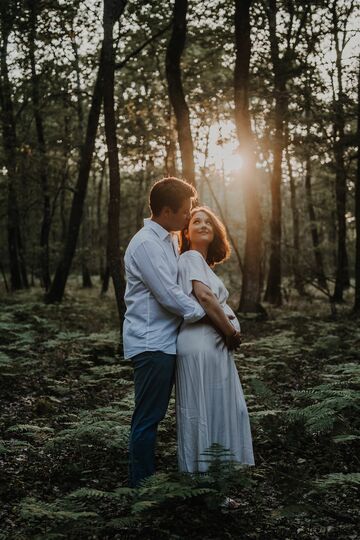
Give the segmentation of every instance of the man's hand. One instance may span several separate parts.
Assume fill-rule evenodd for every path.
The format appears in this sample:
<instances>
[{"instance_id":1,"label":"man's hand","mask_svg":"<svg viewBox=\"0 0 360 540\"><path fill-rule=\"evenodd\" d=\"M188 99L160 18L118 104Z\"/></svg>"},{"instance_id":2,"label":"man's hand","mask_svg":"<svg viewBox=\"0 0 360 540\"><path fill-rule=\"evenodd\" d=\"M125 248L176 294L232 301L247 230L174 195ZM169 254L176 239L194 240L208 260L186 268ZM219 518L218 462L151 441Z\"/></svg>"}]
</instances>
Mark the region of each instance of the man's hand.
<instances>
[{"instance_id":1,"label":"man's hand","mask_svg":"<svg viewBox=\"0 0 360 540\"><path fill-rule=\"evenodd\" d=\"M241 336L240 332L237 332L233 334L233 335L225 337L225 341L227 348L231 351L237 350L239 347L241 343Z\"/></svg>"}]
</instances>

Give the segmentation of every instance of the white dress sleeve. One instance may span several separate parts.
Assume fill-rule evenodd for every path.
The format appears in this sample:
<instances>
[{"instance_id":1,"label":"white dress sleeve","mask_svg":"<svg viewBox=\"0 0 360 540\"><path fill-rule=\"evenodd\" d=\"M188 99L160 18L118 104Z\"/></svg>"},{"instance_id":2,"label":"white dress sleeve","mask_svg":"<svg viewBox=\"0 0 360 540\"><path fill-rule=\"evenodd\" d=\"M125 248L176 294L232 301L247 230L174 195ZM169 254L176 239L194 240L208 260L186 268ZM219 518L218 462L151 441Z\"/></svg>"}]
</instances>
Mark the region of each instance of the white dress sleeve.
<instances>
[{"instance_id":1,"label":"white dress sleeve","mask_svg":"<svg viewBox=\"0 0 360 540\"><path fill-rule=\"evenodd\" d=\"M190 250L181 255L179 259L179 268L178 281L184 292L189 296L194 288L192 283L194 280L202 282L211 289L210 270L203 256L198 251Z\"/></svg>"}]
</instances>

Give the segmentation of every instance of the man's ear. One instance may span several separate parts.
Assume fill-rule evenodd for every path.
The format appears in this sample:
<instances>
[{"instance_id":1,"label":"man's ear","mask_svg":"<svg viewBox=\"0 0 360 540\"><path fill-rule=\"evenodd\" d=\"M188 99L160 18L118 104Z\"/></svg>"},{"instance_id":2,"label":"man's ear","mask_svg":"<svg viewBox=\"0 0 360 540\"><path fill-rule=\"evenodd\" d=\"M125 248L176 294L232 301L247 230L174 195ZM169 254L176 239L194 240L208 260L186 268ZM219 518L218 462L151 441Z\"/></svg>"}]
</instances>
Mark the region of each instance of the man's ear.
<instances>
[{"instance_id":1,"label":"man's ear","mask_svg":"<svg viewBox=\"0 0 360 540\"><path fill-rule=\"evenodd\" d=\"M170 207L166 206L164 206L162 210L162 213L164 217L170 217L168 216L172 213Z\"/></svg>"}]
</instances>

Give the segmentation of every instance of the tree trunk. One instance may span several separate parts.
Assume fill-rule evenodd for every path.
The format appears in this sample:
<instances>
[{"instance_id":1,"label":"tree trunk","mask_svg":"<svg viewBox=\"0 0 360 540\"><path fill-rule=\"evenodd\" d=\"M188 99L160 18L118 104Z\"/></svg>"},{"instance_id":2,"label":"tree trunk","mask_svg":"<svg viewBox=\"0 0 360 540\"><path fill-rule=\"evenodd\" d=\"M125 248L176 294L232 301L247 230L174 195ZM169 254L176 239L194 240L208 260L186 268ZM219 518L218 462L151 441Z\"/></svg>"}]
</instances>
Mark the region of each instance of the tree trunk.
<instances>
[{"instance_id":1,"label":"tree trunk","mask_svg":"<svg viewBox=\"0 0 360 540\"><path fill-rule=\"evenodd\" d=\"M307 208L309 217L311 234L315 264L315 273L317 281L320 287L327 289L327 283L325 275L322 254L320 250L320 243L315 211L313 203L311 179L311 162L309 154L306 159L305 188Z\"/></svg>"},{"instance_id":2,"label":"tree trunk","mask_svg":"<svg viewBox=\"0 0 360 540\"><path fill-rule=\"evenodd\" d=\"M176 177L176 125L176 121L172 111L171 103L169 103L169 109L168 130L168 135L166 143L165 169L167 176L172 176Z\"/></svg>"},{"instance_id":3,"label":"tree trunk","mask_svg":"<svg viewBox=\"0 0 360 540\"><path fill-rule=\"evenodd\" d=\"M360 58L359 56L358 87L357 121L357 151L358 149L357 164L356 182L355 191L355 206L356 228L356 243L355 266L355 299L353 311L355 314L360 315Z\"/></svg>"},{"instance_id":4,"label":"tree trunk","mask_svg":"<svg viewBox=\"0 0 360 540\"><path fill-rule=\"evenodd\" d=\"M282 222L281 190L282 174L282 161L284 145L284 123L286 119L287 107L287 93L286 84L287 76L285 72L284 59L280 60L276 21L277 11L277 5L276 0L269 0L269 8L268 12L269 22L270 49L274 75L275 119L275 130L273 154L273 168L271 178L271 195L272 207L270 229L270 248L271 246L268 280L265 296L265 300L276 305L281 305L282 301L281 286L282 269L281 268L281 244Z\"/></svg>"},{"instance_id":5,"label":"tree trunk","mask_svg":"<svg viewBox=\"0 0 360 540\"><path fill-rule=\"evenodd\" d=\"M1 6L1 27L0 76L0 93L1 115L1 123L3 143L8 180L7 207L7 230L10 273L10 284L11 290L21 289L28 286L25 264L22 254L22 244L20 230L20 223L16 190L17 168L17 141L14 112L11 91L7 62L7 53L8 39L10 31L8 15L4 10L6 6Z\"/></svg>"},{"instance_id":6,"label":"tree trunk","mask_svg":"<svg viewBox=\"0 0 360 540\"><path fill-rule=\"evenodd\" d=\"M235 120L237 135L245 165L242 175L242 181L244 192L244 199L246 219L246 236L242 286L239 311L246 312L264 312L260 304L260 295L262 243L262 222L260 202L256 184L256 173L254 145L254 138L251 127L248 90L249 86L249 71L251 50L250 27L250 9L252 0L235 0L235 35L236 55L234 77Z\"/></svg>"},{"instance_id":7,"label":"tree trunk","mask_svg":"<svg viewBox=\"0 0 360 540\"><path fill-rule=\"evenodd\" d=\"M102 281L101 295L105 295L107 293L109 286L110 274L110 270L108 264L105 268Z\"/></svg>"},{"instance_id":8,"label":"tree trunk","mask_svg":"<svg viewBox=\"0 0 360 540\"><path fill-rule=\"evenodd\" d=\"M101 170L99 182L97 188L96 206L97 226L97 244L99 252L99 264L98 264L100 279L103 280L105 271L106 258L106 254L104 251L104 246L105 242L104 235L102 220L102 202L103 188L105 180L106 162L106 156L101 164Z\"/></svg>"},{"instance_id":9,"label":"tree trunk","mask_svg":"<svg viewBox=\"0 0 360 540\"><path fill-rule=\"evenodd\" d=\"M28 0L28 6L30 11L29 24L29 53L31 73L31 82L32 100L36 130L37 138L37 144L39 155L39 173L43 196L43 214L40 235L40 256L41 278L42 284L47 292L51 282L49 266L49 240L51 225L51 207L49 191L49 185L47 169L47 161L45 139L43 122L40 110L40 99L39 78L36 70L35 47L37 16L37 8L38 4L37 0Z\"/></svg>"},{"instance_id":10,"label":"tree trunk","mask_svg":"<svg viewBox=\"0 0 360 540\"><path fill-rule=\"evenodd\" d=\"M81 260L82 280L82 288L92 288L92 284L91 275L89 268L89 252L88 248L90 241L91 235L91 231L89 231L90 225L87 213L88 209L85 207L83 214L83 217L80 229L80 236L81 240L80 245Z\"/></svg>"},{"instance_id":11,"label":"tree trunk","mask_svg":"<svg viewBox=\"0 0 360 540\"><path fill-rule=\"evenodd\" d=\"M186 19L188 0L175 0L173 16L173 28L171 37L168 44L166 55L166 74L168 85L169 97L175 113L177 125L178 138L180 149L182 164L182 174L184 179L195 186L195 178L194 151L190 125L189 110L186 102L182 84L180 61L185 46L186 34Z\"/></svg>"},{"instance_id":12,"label":"tree trunk","mask_svg":"<svg viewBox=\"0 0 360 540\"><path fill-rule=\"evenodd\" d=\"M335 108L334 135L335 178L336 209L337 223L337 258L336 279L333 300L336 302L343 302L343 290L349 286L349 279L348 260L346 246L346 203L347 181L344 157L345 149L344 141L345 133L344 96L342 78L342 56L343 48L340 47L339 40L339 35L337 6L337 2L333 2L331 9L333 26L333 36L335 44L336 58L336 68L338 88L338 96L334 104Z\"/></svg>"},{"instance_id":13,"label":"tree trunk","mask_svg":"<svg viewBox=\"0 0 360 540\"><path fill-rule=\"evenodd\" d=\"M103 52L101 52L99 66L88 117L86 134L84 144L81 151L80 163L77 182L73 198L70 214L68 230L66 242L61 259L57 267L53 282L46 297L46 303L60 302L63 297L66 283L75 251L81 223L92 158L99 119L103 94Z\"/></svg>"},{"instance_id":14,"label":"tree trunk","mask_svg":"<svg viewBox=\"0 0 360 540\"><path fill-rule=\"evenodd\" d=\"M293 271L295 287L299 294L300 295L304 295L304 284L301 276L300 263L300 243L299 220L299 213L297 203L297 191L291 161L288 145L289 145L289 138L287 132L287 141L285 150L290 184L290 199L292 219L293 250L291 258L292 271Z\"/></svg>"},{"instance_id":15,"label":"tree trunk","mask_svg":"<svg viewBox=\"0 0 360 540\"><path fill-rule=\"evenodd\" d=\"M307 150L305 168L305 189L307 208L309 217L311 234L315 264L315 271L316 279L320 287L327 290L327 283L324 270L323 258L320 248L320 241L315 211L312 194L312 181L310 139L311 134L310 129L312 121L311 116L311 107L310 103L311 97L311 91L310 86L307 86L305 90L305 111L307 135Z\"/></svg>"},{"instance_id":16,"label":"tree trunk","mask_svg":"<svg viewBox=\"0 0 360 540\"><path fill-rule=\"evenodd\" d=\"M92 288L93 285L92 284L91 275L86 261L84 259L82 262L82 287L85 288Z\"/></svg>"},{"instance_id":17,"label":"tree trunk","mask_svg":"<svg viewBox=\"0 0 360 540\"><path fill-rule=\"evenodd\" d=\"M114 87L115 55L113 43L113 28L117 18L114 9L114 0L104 0L104 16L103 20L104 32L103 44L104 62L103 92L104 100L105 133L108 152L109 176L109 192L108 221L107 257L110 273L112 278L115 291L120 322L122 323L125 311L124 295L125 291L124 265L120 252L120 233L119 229L120 207L120 172L118 156L118 149L116 133L116 123L114 101ZM125 1L123 1L122 12L125 7Z\"/></svg>"}]
</instances>

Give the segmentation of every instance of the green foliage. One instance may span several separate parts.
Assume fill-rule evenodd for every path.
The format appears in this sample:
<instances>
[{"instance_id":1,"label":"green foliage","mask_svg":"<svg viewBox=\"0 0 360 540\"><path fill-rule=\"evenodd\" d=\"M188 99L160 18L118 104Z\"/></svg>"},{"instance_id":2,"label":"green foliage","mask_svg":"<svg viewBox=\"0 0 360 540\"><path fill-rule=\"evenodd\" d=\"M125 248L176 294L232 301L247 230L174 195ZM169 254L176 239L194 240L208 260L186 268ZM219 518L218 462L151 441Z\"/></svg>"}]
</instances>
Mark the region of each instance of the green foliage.
<instances>
[{"instance_id":1,"label":"green foliage","mask_svg":"<svg viewBox=\"0 0 360 540\"><path fill-rule=\"evenodd\" d=\"M333 526L337 540L347 540L354 532L358 467L356 450L360 435L358 413L359 366L357 362L356 323L324 320L318 315L319 305L306 315L283 309L265 321L244 323L245 343L235 357L250 414L254 443L256 467L246 468L232 462L229 451L214 444L201 458L209 463L208 473L192 475L176 473L176 439L173 397L170 402L169 413L160 424L158 442L158 474L147 480L137 491L127 488L127 442L133 404L132 367L117 356L118 328L111 326L112 299L97 302L95 293L89 291L78 302L70 299L60 306L42 306L29 294L37 310L35 317L23 302L15 301L0 312L0 321L7 322L1 367L14 375L0 377L2 397L0 444L0 496L3 502L0 512L0 538L52 539L105 538L177 538L212 539L225 537L290 538L326 538L326 527ZM318 339L328 333L342 338L342 349L319 353ZM228 512L221 504L227 495L241 501L241 510ZM22 348L21 336L22 330L34 340L28 352L17 352L16 343ZM324 410L332 421L323 425ZM52 346L47 348L47 340L54 340ZM340 515L348 516L345 525Z\"/></svg>"},{"instance_id":2,"label":"green foliage","mask_svg":"<svg viewBox=\"0 0 360 540\"><path fill-rule=\"evenodd\" d=\"M348 474L340 473L331 473L320 478L316 480L314 484L316 489L323 491L324 490L328 490L332 488L341 488L339 489L348 488L355 488L360 486L360 473L346 473Z\"/></svg>"},{"instance_id":3,"label":"green foliage","mask_svg":"<svg viewBox=\"0 0 360 540\"><path fill-rule=\"evenodd\" d=\"M301 408L298 408L288 411L288 416L290 421L297 420L302 420L306 428L310 433L315 434L331 431L337 423L345 424L347 417L359 409L360 405L360 394L357 390L353 390L343 387L336 383L331 384L323 384L313 388L295 393L295 398L302 402L310 401L312 403Z\"/></svg>"}]
</instances>

